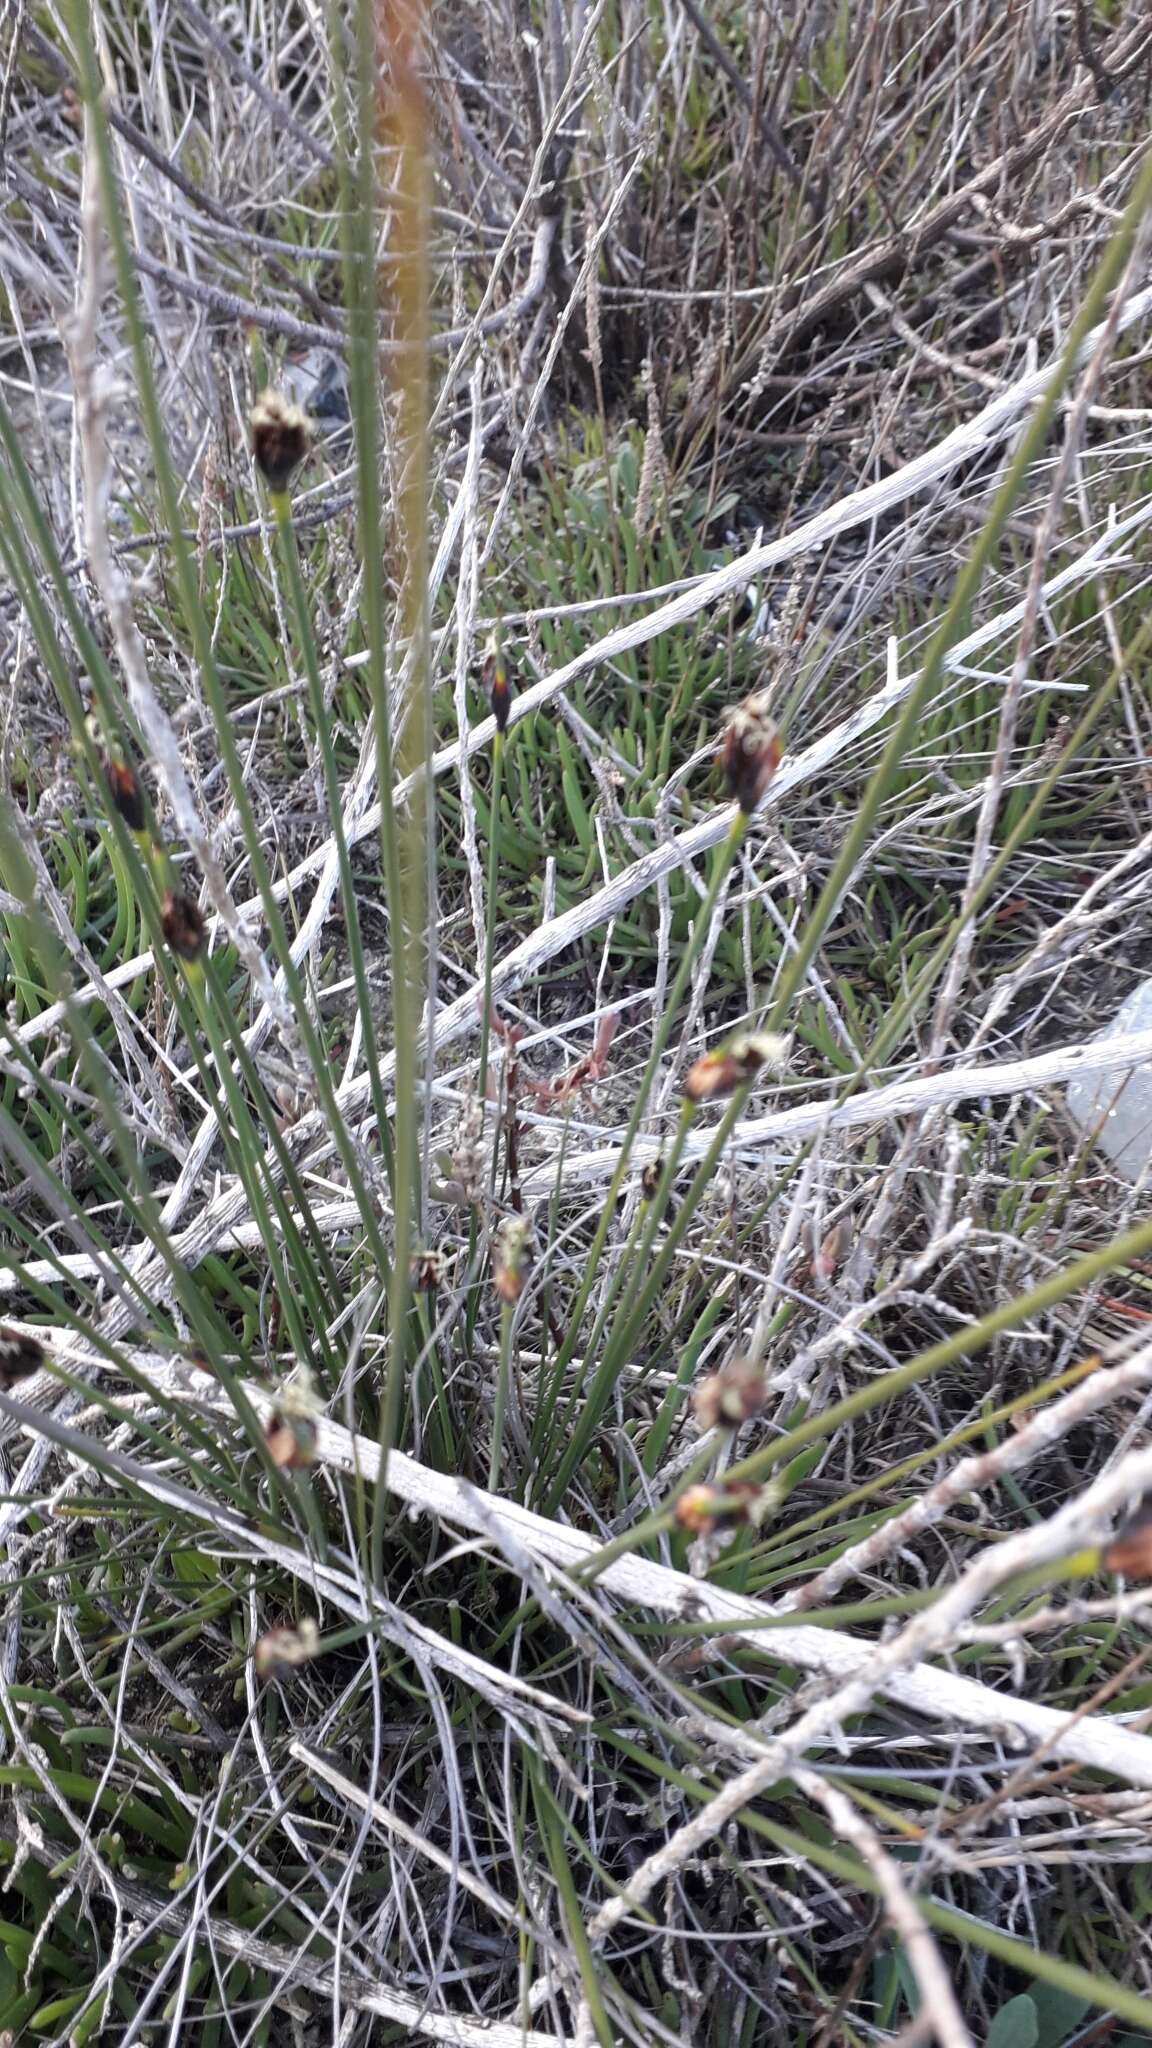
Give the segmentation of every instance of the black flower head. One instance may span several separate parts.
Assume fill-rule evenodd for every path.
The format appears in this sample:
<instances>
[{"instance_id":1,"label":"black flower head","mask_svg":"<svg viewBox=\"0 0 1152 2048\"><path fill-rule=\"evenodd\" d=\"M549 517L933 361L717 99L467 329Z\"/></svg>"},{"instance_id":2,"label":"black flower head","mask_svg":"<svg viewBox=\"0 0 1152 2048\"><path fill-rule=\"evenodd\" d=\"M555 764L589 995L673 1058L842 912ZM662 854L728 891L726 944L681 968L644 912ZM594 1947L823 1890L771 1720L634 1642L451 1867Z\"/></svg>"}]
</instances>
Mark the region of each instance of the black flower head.
<instances>
[{"instance_id":1,"label":"black flower head","mask_svg":"<svg viewBox=\"0 0 1152 2048\"><path fill-rule=\"evenodd\" d=\"M162 907L162 929L165 940L172 952L186 962L191 963L200 959L206 945L207 931L205 919L196 902L187 894L177 891L170 891L165 895Z\"/></svg>"},{"instance_id":2,"label":"black flower head","mask_svg":"<svg viewBox=\"0 0 1152 2048\"><path fill-rule=\"evenodd\" d=\"M47 1355L43 1346L38 1339L7 1326L0 1326L0 1390L7 1391L14 1385L39 1371L45 1363Z\"/></svg>"},{"instance_id":3,"label":"black flower head","mask_svg":"<svg viewBox=\"0 0 1152 2048\"><path fill-rule=\"evenodd\" d=\"M781 750L778 732L770 715L768 693L762 692L750 696L730 715L720 751L720 762L729 794L746 814L754 812L764 796L780 762Z\"/></svg>"},{"instance_id":4,"label":"black flower head","mask_svg":"<svg viewBox=\"0 0 1152 2048\"><path fill-rule=\"evenodd\" d=\"M257 465L269 489L274 492L284 492L293 473L308 453L311 441L310 423L304 411L270 388L260 396L252 410L251 417L253 452Z\"/></svg>"}]
</instances>

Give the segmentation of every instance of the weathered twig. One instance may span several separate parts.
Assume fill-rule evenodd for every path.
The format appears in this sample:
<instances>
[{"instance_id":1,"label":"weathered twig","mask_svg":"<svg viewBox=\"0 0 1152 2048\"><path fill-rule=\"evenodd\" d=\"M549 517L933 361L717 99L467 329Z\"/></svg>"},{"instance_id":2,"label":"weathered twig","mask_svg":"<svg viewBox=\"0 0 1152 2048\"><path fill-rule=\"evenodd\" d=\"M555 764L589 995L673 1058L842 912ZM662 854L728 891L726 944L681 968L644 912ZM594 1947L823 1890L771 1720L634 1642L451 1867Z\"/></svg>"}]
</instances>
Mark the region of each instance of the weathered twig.
<instances>
[{"instance_id":1,"label":"weathered twig","mask_svg":"<svg viewBox=\"0 0 1152 2048\"><path fill-rule=\"evenodd\" d=\"M942 2048L973 2048L972 2038L958 2004L952 1981L934 1939L894 1857L885 1850L876 1833L845 1794L808 1769L794 1774L800 1789L824 1808L836 1833L851 1844L876 1877L888 1919L901 1940L920 1993L922 2038L934 2035Z\"/></svg>"}]
</instances>

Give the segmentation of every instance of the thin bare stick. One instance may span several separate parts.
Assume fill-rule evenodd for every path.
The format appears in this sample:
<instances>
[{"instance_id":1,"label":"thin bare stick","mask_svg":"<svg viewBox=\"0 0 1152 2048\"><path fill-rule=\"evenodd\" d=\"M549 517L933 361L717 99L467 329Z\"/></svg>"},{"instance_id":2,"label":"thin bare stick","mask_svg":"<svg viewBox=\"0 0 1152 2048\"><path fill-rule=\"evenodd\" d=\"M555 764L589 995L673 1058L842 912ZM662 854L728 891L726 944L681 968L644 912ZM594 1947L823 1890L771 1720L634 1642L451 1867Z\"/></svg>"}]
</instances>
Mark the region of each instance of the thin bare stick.
<instances>
[{"instance_id":1,"label":"thin bare stick","mask_svg":"<svg viewBox=\"0 0 1152 2048\"><path fill-rule=\"evenodd\" d=\"M885 1123L968 1098L1024 1094L1063 1084L1084 1073L1122 1073L1152 1059L1152 1029L1063 1046L1018 1061L967 1065L931 1075L902 1079L840 1101L811 1101L735 1124L731 1137L731 1150L758 1149L775 1144L788 1145L819 1132L833 1132ZM594 1152L565 1156L564 1185L602 1181L611 1176L618 1159L618 1147L607 1146ZM539 1197L553 1186L556 1168L547 1163L524 1174L524 1194ZM700 1131L688 1139L681 1154L686 1163L705 1156L712 1134ZM637 1172L660 1152L658 1140L639 1138L634 1143L634 1164Z\"/></svg>"},{"instance_id":2,"label":"thin bare stick","mask_svg":"<svg viewBox=\"0 0 1152 2048\"><path fill-rule=\"evenodd\" d=\"M794 1773L800 1789L824 1808L836 1833L849 1842L876 1877L889 1922L901 1939L920 1993L924 2035L934 2035L941 2048L973 2048L972 2038L959 2008L952 1982L937 1945L905 1881L900 1865L886 1850L861 1813L842 1792L808 1769Z\"/></svg>"}]
</instances>

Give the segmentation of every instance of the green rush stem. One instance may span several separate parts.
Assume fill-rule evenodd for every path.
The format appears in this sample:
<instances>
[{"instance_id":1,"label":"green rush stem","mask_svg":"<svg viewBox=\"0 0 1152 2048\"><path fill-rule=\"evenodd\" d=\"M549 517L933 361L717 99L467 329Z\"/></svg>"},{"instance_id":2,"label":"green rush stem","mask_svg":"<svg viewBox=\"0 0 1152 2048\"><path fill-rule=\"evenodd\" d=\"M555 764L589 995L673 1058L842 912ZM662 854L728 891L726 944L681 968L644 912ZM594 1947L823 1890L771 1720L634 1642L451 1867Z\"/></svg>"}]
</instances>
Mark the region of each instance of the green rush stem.
<instances>
[{"instance_id":1,"label":"green rush stem","mask_svg":"<svg viewBox=\"0 0 1152 2048\"><path fill-rule=\"evenodd\" d=\"M773 1552L805 1534L815 1534L828 1520L839 1520L843 1515L931 1463L935 1463L1015 1417L1076 1386L1101 1368L1099 1355L1092 1355L1061 1373L955 1430L941 1441L886 1470L821 1508L765 1538L748 1556L750 1563L771 1567ZM872 1520L875 1528L901 1514L910 1503L906 1501L887 1506Z\"/></svg>"},{"instance_id":2,"label":"green rush stem","mask_svg":"<svg viewBox=\"0 0 1152 2048\"><path fill-rule=\"evenodd\" d=\"M703 1347L726 1306L724 1295L714 1294L697 1320L690 1333L674 1380L667 1390L644 1444L641 1462L645 1474L651 1480L663 1456L672 1427L686 1390L695 1376L696 1369Z\"/></svg>"},{"instance_id":3,"label":"green rush stem","mask_svg":"<svg viewBox=\"0 0 1152 2048\"><path fill-rule=\"evenodd\" d=\"M505 735L498 730L493 738L485 936L484 972L480 1032L478 1094L481 1118L486 1122L491 1028L492 996L496 931L496 899L499 858L499 810L504 764ZM465 1316L465 1345L471 1350L480 1301L480 1289L478 1285L471 1290ZM476 1259L480 1232L478 1212L474 1208L470 1220L467 1260L470 1269ZM500 1120L496 1113L490 1186L495 1186Z\"/></svg>"},{"instance_id":4,"label":"green rush stem","mask_svg":"<svg viewBox=\"0 0 1152 2048\"><path fill-rule=\"evenodd\" d=\"M623 1328L619 1315L605 1345L593 1388L602 1391L611 1385L640 1333L686 1231L717 1168L733 1128L746 1103L752 1083L744 1083L733 1096L674 1218L670 1223L661 1249ZM548 1499L558 1503L568 1482L579 1465L598 1420L591 1392L582 1417L573 1431ZM658 1188L655 1203L662 1198Z\"/></svg>"},{"instance_id":5,"label":"green rush stem","mask_svg":"<svg viewBox=\"0 0 1152 2048\"><path fill-rule=\"evenodd\" d=\"M542 1347L536 1386L535 1407L529 1439L529 1455L520 1478L516 1497L523 1503L530 1488L531 1476L541 1462L545 1436L547 1440L547 1456L551 1458L553 1439L552 1427L561 1384L553 1366L545 1387L545 1373L548 1355L548 1342L553 1326L551 1281L546 1275L540 1290L540 1320ZM554 1247L560 1238L559 1200L571 1126L571 1102L565 1107L550 1199L545 1242Z\"/></svg>"},{"instance_id":6,"label":"green rush stem","mask_svg":"<svg viewBox=\"0 0 1152 2048\"><path fill-rule=\"evenodd\" d=\"M645 1112L651 1086L670 1039L679 1007L735 857L745 835L748 821L746 813L737 809L726 837L720 846L710 882L666 1001L637 1093L591 1245L585 1259L581 1281L568 1314L568 1332L555 1364L556 1381L566 1371L578 1347L583 1319L598 1273L600 1260L629 1168L631 1151ZM581 1377L569 1402L569 1410L579 1397L583 1381ZM607 1309L597 1319L596 1330L602 1329ZM584 1346L585 1359L591 1357L592 1345ZM662 1186L669 1176L661 1175Z\"/></svg>"},{"instance_id":7,"label":"green rush stem","mask_svg":"<svg viewBox=\"0 0 1152 2048\"><path fill-rule=\"evenodd\" d=\"M506 1302L502 1304L500 1353L493 1411L492 1434L488 1474L488 1491L496 1493L499 1485L508 1397L511 1373L512 1343L515 1308L514 1304Z\"/></svg>"},{"instance_id":8,"label":"green rush stem","mask_svg":"<svg viewBox=\"0 0 1152 2048\"><path fill-rule=\"evenodd\" d=\"M552 1482L542 1512L553 1513L617 1375L617 1352L611 1342L600 1351L604 1330L622 1287L626 1296L618 1310L614 1327L630 1314L646 1255L650 1250L662 1217L667 1213L669 1192L695 1113L694 1106L685 1100L681 1105L673 1142L661 1166L660 1179L651 1200L639 1204L619 1260L616 1264L585 1349L587 1358L601 1357L584 1401L584 1410L578 1429L571 1426L584 1391L584 1377L574 1386L567 1401L558 1435L567 1444L557 1473ZM553 1373L554 1384L559 1385L559 1365ZM640 1242L639 1256L633 1257L638 1238Z\"/></svg>"},{"instance_id":9,"label":"green rush stem","mask_svg":"<svg viewBox=\"0 0 1152 2048\"><path fill-rule=\"evenodd\" d=\"M497 917L496 908L499 858L499 816L504 764L505 736L498 730L493 738L488 860L483 1002L480 1024L479 1071L478 1089L481 1113L486 1112L491 1026L492 988Z\"/></svg>"},{"instance_id":10,"label":"green rush stem","mask_svg":"<svg viewBox=\"0 0 1152 2048\"><path fill-rule=\"evenodd\" d=\"M313 722L322 760L328 815L338 858L342 907L364 1041L364 1055L389 1183L394 1189L395 1177L387 1103L380 1070L376 1033L343 815L343 798L332 744L316 645L304 583L289 492L276 490L269 495L295 612Z\"/></svg>"},{"instance_id":11,"label":"green rush stem","mask_svg":"<svg viewBox=\"0 0 1152 2048\"><path fill-rule=\"evenodd\" d=\"M451 1429L446 1392L434 1324L427 1293L422 1291L416 1294L416 1315L420 1333L418 1364L421 1368L426 1361L433 1388L433 1395L430 1412L435 1424L435 1432L439 1439L439 1470L453 1471L456 1458L454 1439ZM426 1431L431 1441L433 1432L428 1420L422 1412L417 1419L422 1430ZM412 1399L414 1405L419 1391L417 1375L413 1372Z\"/></svg>"}]
</instances>

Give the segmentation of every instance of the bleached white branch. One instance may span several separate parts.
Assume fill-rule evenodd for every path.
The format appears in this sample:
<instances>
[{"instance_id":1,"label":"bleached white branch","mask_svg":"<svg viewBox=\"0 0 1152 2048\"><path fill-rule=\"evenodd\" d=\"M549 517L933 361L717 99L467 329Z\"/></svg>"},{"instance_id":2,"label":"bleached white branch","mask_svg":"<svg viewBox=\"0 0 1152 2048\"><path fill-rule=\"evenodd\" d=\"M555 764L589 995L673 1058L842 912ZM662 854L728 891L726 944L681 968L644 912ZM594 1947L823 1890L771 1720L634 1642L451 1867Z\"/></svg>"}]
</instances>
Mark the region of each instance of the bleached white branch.
<instances>
[{"instance_id":1,"label":"bleached white branch","mask_svg":"<svg viewBox=\"0 0 1152 2048\"><path fill-rule=\"evenodd\" d=\"M752 1152L773 1145L791 1146L809 1136L885 1123L964 1099L1019 1094L1066 1082L1085 1073L1123 1073L1152 1058L1152 1030L1101 1039L1084 1045L1062 1046L1020 1061L958 1067L927 1077L902 1079L839 1102L828 1096L737 1123L730 1138L733 1151ZM251 1250L263 1241L258 1226L246 1218L247 1200L239 1183L224 1190L173 1243L182 1262L193 1265L219 1245ZM63 1271L73 1278L90 1277L99 1269L90 1255L63 1253L55 1259L30 1260L15 1268L0 1267L0 1294L16 1289L22 1277L52 1284ZM617 1145L564 1156L564 1187L608 1181L619 1160ZM169 1267L146 1239L121 1255L144 1285L162 1285ZM356 1202L346 1199L317 1205L313 1218L325 1236L356 1227L360 1213ZM521 1173L524 1195L542 1200L554 1190L555 1163L545 1163ZM632 1169L637 1174L661 1153L660 1140L638 1136L632 1147ZM703 1156L712 1140L709 1130L699 1130L686 1139L680 1156L687 1165ZM359 1081L345 1093L344 1106L360 1088Z\"/></svg>"},{"instance_id":2,"label":"bleached white branch","mask_svg":"<svg viewBox=\"0 0 1152 2048\"><path fill-rule=\"evenodd\" d=\"M1014 1573L1082 1546L1134 1495L1152 1486L1152 1448L1133 1453L1053 1518L984 1552L958 1581L889 1643L864 1642L843 1631L783 1622L764 1604L634 1555L620 1556L601 1570L597 1583L617 1597L655 1613L703 1619L760 1653L826 1676L837 1689L813 1707L787 1738L796 1758L824 1745L855 1697L864 1705L877 1692L932 1720L990 1734L1010 1749L1043 1742L1049 1755L1095 1768L1130 1784L1152 1788L1152 1738L1114 1718L1086 1715L1077 1720L1027 1697L1010 1695L926 1662L988 1593ZM451 1526L484 1535L496 1520L535 1558L572 1573L588 1562L598 1547L591 1537L393 1451L386 1482L397 1497ZM198 1375L192 1388L184 1364L134 1349L128 1353L136 1370L170 1398L224 1409L225 1393ZM378 1445L324 1419L317 1428L319 1461L375 1484L381 1467ZM53 1341L62 1363L87 1377L110 1373L108 1361L69 1335ZM25 1409L27 1427L36 1432L38 1403L46 1406L58 1397L58 1385L48 1374L28 1383L22 1403L0 1402L9 1414ZM363 1596L332 1567L325 1572L325 1598L335 1586L337 1606ZM266 1413L273 1401L267 1390L249 1384L245 1392L257 1413ZM295 1572L303 1560L281 1545L261 1548ZM247 1541L259 1540L231 1511L214 1510ZM159 1498L173 1483L157 1476L151 1487ZM554 1715L560 1702L546 1699Z\"/></svg>"},{"instance_id":3,"label":"bleached white branch","mask_svg":"<svg viewBox=\"0 0 1152 2048\"><path fill-rule=\"evenodd\" d=\"M800 1789L823 1806L836 1833L851 1844L875 1876L890 1923L900 1937L920 1993L921 2009L918 2017L927 2035L934 2034L941 2048L973 2048L972 2038L961 2012L951 1979L938 1947L907 1884L900 1863L885 1850L876 1833L844 1793L808 1769L795 1773Z\"/></svg>"},{"instance_id":4,"label":"bleached white branch","mask_svg":"<svg viewBox=\"0 0 1152 2048\"><path fill-rule=\"evenodd\" d=\"M1057 1048L1017 1061L960 1066L932 1075L898 1080L838 1102L832 1097L803 1103L735 1124L731 1138L732 1150L752 1151L774 1144L790 1145L812 1135L874 1125L966 1099L1020 1094L1067 1082L1084 1073L1121 1075L1152 1058L1152 1029ZM610 1179L619 1159L618 1147L606 1147L564 1158L564 1186ZM551 1190L555 1180L555 1166L547 1163L521 1175L523 1193L540 1197ZM711 1131L703 1130L690 1136L680 1156L687 1164L703 1156L711 1141ZM661 1153L658 1139L636 1139L632 1157L636 1172Z\"/></svg>"}]
</instances>

